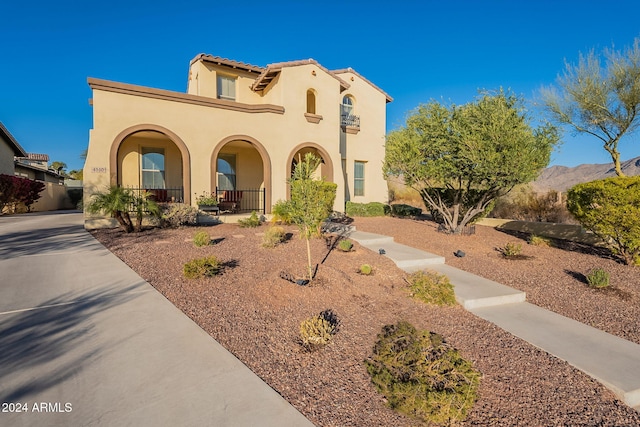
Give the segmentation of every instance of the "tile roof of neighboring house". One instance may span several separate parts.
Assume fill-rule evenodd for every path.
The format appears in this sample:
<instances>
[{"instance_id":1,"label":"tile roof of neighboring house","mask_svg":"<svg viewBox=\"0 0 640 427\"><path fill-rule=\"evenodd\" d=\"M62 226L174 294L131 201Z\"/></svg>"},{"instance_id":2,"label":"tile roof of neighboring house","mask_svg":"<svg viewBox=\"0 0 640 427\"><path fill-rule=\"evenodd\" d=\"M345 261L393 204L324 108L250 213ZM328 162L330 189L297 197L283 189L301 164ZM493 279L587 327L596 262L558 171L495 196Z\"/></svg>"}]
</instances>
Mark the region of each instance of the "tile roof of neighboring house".
<instances>
[{"instance_id":1,"label":"tile roof of neighboring house","mask_svg":"<svg viewBox=\"0 0 640 427\"><path fill-rule=\"evenodd\" d=\"M345 69L334 70L331 72L337 75L346 73L350 73L354 74L383 94L386 98L386 102L388 103L393 101L393 98L376 85L350 67L349 67Z\"/></svg>"},{"instance_id":2,"label":"tile roof of neighboring house","mask_svg":"<svg viewBox=\"0 0 640 427\"><path fill-rule=\"evenodd\" d=\"M284 62L269 64L265 70L258 76L251 88L255 91L261 91L274 79L283 68L290 67L313 64L333 77L340 82L341 91L349 88L350 86L347 82L321 65L315 59L308 59L306 60L301 60Z\"/></svg>"},{"instance_id":3,"label":"tile roof of neighboring house","mask_svg":"<svg viewBox=\"0 0 640 427\"><path fill-rule=\"evenodd\" d=\"M6 141L8 145L12 148L14 152L14 156L18 157L22 157L27 156L26 152L15 139L3 124L0 121L0 137Z\"/></svg>"}]
</instances>

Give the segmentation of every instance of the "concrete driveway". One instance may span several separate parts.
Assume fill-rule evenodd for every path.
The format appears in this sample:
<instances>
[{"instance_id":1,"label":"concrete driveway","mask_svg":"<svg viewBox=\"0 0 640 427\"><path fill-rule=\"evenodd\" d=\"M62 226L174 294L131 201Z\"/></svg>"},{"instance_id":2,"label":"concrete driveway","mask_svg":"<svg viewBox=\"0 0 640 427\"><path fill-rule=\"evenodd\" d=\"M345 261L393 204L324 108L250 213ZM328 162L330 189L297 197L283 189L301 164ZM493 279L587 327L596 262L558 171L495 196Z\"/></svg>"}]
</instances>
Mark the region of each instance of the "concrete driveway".
<instances>
[{"instance_id":1,"label":"concrete driveway","mask_svg":"<svg viewBox=\"0 0 640 427\"><path fill-rule=\"evenodd\" d=\"M311 426L310 422L153 288L107 250L82 228L82 214L75 211L0 217L0 405L0 426L91 426L95 425L122 426Z\"/></svg>"}]
</instances>

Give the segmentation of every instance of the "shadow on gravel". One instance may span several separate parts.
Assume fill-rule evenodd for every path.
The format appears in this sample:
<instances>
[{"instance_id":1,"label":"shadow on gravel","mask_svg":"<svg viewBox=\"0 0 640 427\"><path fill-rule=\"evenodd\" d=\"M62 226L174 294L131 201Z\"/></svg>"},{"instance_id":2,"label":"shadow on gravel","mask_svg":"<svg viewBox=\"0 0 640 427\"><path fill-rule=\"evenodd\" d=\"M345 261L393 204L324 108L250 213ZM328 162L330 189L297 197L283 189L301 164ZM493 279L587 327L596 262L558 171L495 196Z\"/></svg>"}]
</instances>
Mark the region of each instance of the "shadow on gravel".
<instances>
[{"instance_id":1,"label":"shadow on gravel","mask_svg":"<svg viewBox=\"0 0 640 427\"><path fill-rule=\"evenodd\" d=\"M614 260L618 262L622 262L620 258L616 257L608 248L594 246L583 243L576 242L568 240L546 237L544 237L551 241L553 247L564 250L597 256L601 258ZM532 234L513 230L500 229L496 228L497 231L504 233L522 240L528 243L528 240Z\"/></svg>"},{"instance_id":2,"label":"shadow on gravel","mask_svg":"<svg viewBox=\"0 0 640 427\"><path fill-rule=\"evenodd\" d=\"M94 344L95 332L92 317L101 312L129 301L142 294L130 292L140 290L140 284L134 284L116 293L104 291L95 291L83 294L74 294L68 293L45 302L35 308L24 312L0 314L0 376L2 383L0 390L0 401L7 402L18 401L55 386L81 371L95 360L103 348Z\"/></svg>"}]
</instances>

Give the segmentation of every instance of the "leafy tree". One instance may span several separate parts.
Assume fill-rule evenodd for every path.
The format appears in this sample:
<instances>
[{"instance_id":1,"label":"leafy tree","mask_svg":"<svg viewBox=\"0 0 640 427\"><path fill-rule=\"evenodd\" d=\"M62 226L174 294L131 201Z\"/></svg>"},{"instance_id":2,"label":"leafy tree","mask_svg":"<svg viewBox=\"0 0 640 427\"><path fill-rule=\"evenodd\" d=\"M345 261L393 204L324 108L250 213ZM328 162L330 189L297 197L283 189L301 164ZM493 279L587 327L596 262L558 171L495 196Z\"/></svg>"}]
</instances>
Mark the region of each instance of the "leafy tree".
<instances>
[{"instance_id":1,"label":"leafy tree","mask_svg":"<svg viewBox=\"0 0 640 427\"><path fill-rule=\"evenodd\" d=\"M83 180L83 170L81 169L77 170L73 170L69 171L68 175L71 179L78 180Z\"/></svg>"},{"instance_id":2,"label":"leafy tree","mask_svg":"<svg viewBox=\"0 0 640 427\"><path fill-rule=\"evenodd\" d=\"M634 177L616 177L579 184L570 189L567 196L567 208L583 226L604 240L615 253L621 256L625 264L635 264L640 265L640 219L640 176Z\"/></svg>"},{"instance_id":3,"label":"leafy tree","mask_svg":"<svg viewBox=\"0 0 640 427\"><path fill-rule=\"evenodd\" d=\"M67 164L63 162L57 161L55 161L51 163L51 169L55 170L57 172L61 175L66 177L67 176L68 176L66 172Z\"/></svg>"},{"instance_id":4,"label":"leafy tree","mask_svg":"<svg viewBox=\"0 0 640 427\"><path fill-rule=\"evenodd\" d=\"M554 87L544 88L542 94L547 109L558 124L570 126L577 133L589 134L601 140L604 144L604 148L611 156L617 176L624 176L621 169L618 142L624 135L634 132L638 127L640 120L638 114L640 110L640 38L636 38L632 47L628 47L623 51L605 48L601 54L597 54L592 50L586 55L580 54L578 64L565 63L565 73L556 80L560 90ZM606 61L602 64L602 56Z\"/></svg>"},{"instance_id":5,"label":"leafy tree","mask_svg":"<svg viewBox=\"0 0 640 427\"><path fill-rule=\"evenodd\" d=\"M11 211L15 212L18 205L22 203L26 206L27 212L31 211L31 205L41 197L41 193L44 189L46 185L42 182L4 174L0 174L0 214L6 206Z\"/></svg>"},{"instance_id":6,"label":"leafy tree","mask_svg":"<svg viewBox=\"0 0 640 427\"><path fill-rule=\"evenodd\" d=\"M521 99L502 90L496 94L483 94L476 101L460 106L447 107L435 101L422 105L408 118L405 126L388 134L384 167L385 174L403 177L406 184L419 192L425 204L450 233L460 233L465 225L483 215L495 199L507 193L516 185L533 180L549 161L552 148L558 141L557 130L551 125L547 124L535 129L531 127L524 111Z\"/></svg>"},{"instance_id":7,"label":"leafy tree","mask_svg":"<svg viewBox=\"0 0 640 427\"><path fill-rule=\"evenodd\" d=\"M299 160L290 179L291 199L287 203L287 212L291 221L300 228L301 235L306 241L308 263L307 267L309 280L313 280L313 272L310 245L310 238L319 234L322 221L328 217L332 209L336 194L336 184L313 179L313 175L322 160L311 153L307 153L303 160Z\"/></svg>"},{"instance_id":8,"label":"leafy tree","mask_svg":"<svg viewBox=\"0 0 640 427\"><path fill-rule=\"evenodd\" d=\"M92 214L101 213L105 213L110 215L116 219L124 231L128 233L132 232L134 228L129 214L129 210L134 202L134 197L131 191L125 188L118 186L110 186L107 192L100 192L93 194L92 199L86 207L87 211Z\"/></svg>"}]
</instances>

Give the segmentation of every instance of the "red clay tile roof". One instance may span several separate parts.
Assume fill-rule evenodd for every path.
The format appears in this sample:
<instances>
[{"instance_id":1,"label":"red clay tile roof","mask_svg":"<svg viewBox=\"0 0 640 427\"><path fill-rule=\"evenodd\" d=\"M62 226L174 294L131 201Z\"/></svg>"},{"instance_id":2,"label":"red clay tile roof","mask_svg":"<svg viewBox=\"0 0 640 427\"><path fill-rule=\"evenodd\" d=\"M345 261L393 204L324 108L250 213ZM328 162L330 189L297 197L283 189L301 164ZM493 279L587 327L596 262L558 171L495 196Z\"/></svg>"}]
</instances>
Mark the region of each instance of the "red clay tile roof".
<instances>
[{"instance_id":1,"label":"red clay tile roof","mask_svg":"<svg viewBox=\"0 0 640 427\"><path fill-rule=\"evenodd\" d=\"M341 91L347 89L351 86L345 81L324 67L315 60L313 59L309 59L305 60L300 60L284 62L269 64L265 70L258 77L252 86L252 90L257 91L263 90L277 75L284 67L290 67L313 64L340 82Z\"/></svg>"},{"instance_id":2,"label":"red clay tile roof","mask_svg":"<svg viewBox=\"0 0 640 427\"><path fill-rule=\"evenodd\" d=\"M388 103L393 101L393 98L381 89L366 78L354 70L350 67L345 69L334 70L331 72L337 75L346 73L350 73L354 74L364 81L383 94L386 98L386 102Z\"/></svg>"},{"instance_id":3,"label":"red clay tile roof","mask_svg":"<svg viewBox=\"0 0 640 427\"><path fill-rule=\"evenodd\" d=\"M207 54L201 53L191 60L190 65L200 60L207 62L213 63L218 65L222 65L250 72L260 73L265 69L262 67L256 66L249 64L220 57Z\"/></svg>"}]
</instances>

